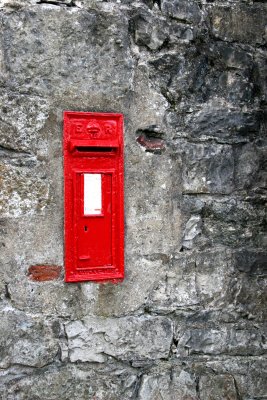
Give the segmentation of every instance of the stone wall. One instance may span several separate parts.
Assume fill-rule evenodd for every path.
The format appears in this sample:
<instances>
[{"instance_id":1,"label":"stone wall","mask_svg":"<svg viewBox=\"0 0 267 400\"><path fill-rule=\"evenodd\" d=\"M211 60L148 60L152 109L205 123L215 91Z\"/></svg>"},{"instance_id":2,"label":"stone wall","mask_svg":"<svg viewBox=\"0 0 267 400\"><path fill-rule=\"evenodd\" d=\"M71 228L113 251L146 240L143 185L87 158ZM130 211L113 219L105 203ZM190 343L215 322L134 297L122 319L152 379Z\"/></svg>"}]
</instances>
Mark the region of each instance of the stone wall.
<instances>
[{"instance_id":1,"label":"stone wall","mask_svg":"<svg viewBox=\"0 0 267 400\"><path fill-rule=\"evenodd\" d=\"M128 400L267 400L267 371L266 296L267 251L266 212L267 143L264 129L264 109L266 102L265 63L266 23L266 4L256 1L214 0L113 0L1 0L0 85L1 96L0 119L0 224L1 234L0 305L0 398L4 400ZM125 117L126 279L120 284L64 284L63 242L62 110L121 112Z\"/></svg>"}]
</instances>

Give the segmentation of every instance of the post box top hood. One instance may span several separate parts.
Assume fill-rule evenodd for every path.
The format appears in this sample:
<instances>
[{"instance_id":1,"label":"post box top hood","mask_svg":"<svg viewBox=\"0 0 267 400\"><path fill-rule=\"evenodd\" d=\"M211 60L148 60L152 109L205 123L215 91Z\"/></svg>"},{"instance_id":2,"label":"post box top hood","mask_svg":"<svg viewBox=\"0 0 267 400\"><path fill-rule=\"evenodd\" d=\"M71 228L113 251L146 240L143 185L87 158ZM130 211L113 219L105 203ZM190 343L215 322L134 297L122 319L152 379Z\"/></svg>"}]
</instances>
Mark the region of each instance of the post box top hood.
<instances>
[{"instance_id":1,"label":"post box top hood","mask_svg":"<svg viewBox=\"0 0 267 400\"><path fill-rule=\"evenodd\" d=\"M122 132L123 114L101 113L78 112L64 111L65 145L68 146L69 151L73 151L76 147L83 146L85 141L93 147L118 147L122 146L123 142Z\"/></svg>"}]
</instances>

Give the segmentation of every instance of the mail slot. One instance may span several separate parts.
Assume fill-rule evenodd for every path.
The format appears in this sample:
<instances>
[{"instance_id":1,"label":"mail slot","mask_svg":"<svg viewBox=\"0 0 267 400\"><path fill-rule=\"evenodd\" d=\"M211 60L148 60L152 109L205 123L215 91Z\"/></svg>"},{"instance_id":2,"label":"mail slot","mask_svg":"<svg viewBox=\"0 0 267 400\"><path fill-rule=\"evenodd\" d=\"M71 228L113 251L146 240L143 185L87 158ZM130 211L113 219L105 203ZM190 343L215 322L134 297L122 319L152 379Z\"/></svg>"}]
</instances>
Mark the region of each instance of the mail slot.
<instances>
[{"instance_id":1,"label":"mail slot","mask_svg":"<svg viewBox=\"0 0 267 400\"><path fill-rule=\"evenodd\" d=\"M124 212L123 189L123 114L103 113L90 113L65 111L64 117L64 201L65 217L64 221L65 235L65 282L122 280L124 276Z\"/></svg>"}]
</instances>

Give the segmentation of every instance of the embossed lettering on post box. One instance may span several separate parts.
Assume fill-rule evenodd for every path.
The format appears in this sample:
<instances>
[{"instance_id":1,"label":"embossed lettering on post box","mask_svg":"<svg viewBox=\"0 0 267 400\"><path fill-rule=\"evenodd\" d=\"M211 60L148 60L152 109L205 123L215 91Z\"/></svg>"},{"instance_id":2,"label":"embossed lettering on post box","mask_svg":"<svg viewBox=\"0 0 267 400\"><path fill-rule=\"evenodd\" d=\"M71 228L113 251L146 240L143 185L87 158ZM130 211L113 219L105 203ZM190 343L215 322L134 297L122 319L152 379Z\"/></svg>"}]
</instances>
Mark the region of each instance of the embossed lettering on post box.
<instances>
[{"instance_id":1,"label":"embossed lettering on post box","mask_svg":"<svg viewBox=\"0 0 267 400\"><path fill-rule=\"evenodd\" d=\"M65 204L65 282L119 280L124 278L124 212L123 189L123 114L101 113L90 113L65 111L64 116L64 192Z\"/></svg>"}]
</instances>

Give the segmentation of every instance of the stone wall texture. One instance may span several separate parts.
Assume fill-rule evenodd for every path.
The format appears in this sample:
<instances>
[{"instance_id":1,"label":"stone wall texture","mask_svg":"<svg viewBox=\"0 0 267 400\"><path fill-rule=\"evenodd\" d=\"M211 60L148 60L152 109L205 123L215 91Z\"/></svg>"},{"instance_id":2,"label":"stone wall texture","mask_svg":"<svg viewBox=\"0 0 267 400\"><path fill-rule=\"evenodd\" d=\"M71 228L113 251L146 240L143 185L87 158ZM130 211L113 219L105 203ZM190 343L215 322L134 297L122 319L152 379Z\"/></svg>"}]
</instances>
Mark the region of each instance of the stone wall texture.
<instances>
[{"instance_id":1,"label":"stone wall texture","mask_svg":"<svg viewBox=\"0 0 267 400\"><path fill-rule=\"evenodd\" d=\"M267 331L266 327L267 299L267 230L266 209L267 147L265 110L266 104L266 2L251 0L0 0L1 35L0 46L0 248L0 400L267 400ZM63 110L119 112L125 115L125 243L126 279L118 284L64 283L62 117Z\"/></svg>"}]
</instances>

